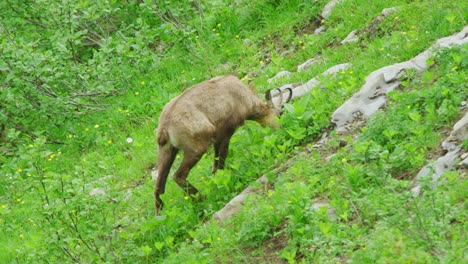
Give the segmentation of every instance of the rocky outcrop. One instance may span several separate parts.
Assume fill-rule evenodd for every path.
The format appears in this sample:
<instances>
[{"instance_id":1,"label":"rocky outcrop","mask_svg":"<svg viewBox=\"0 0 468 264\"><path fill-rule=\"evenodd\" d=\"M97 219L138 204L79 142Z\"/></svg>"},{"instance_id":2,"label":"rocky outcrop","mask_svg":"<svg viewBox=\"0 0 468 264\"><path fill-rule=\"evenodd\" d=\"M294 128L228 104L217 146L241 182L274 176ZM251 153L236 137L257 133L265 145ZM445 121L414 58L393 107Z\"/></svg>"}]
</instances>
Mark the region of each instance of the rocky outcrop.
<instances>
[{"instance_id":1,"label":"rocky outcrop","mask_svg":"<svg viewBox=\"0 0 468 264\"><path fill-rule=\"evenodd\" d=\"M415 70L420 73L425 70L430 66L425 63L435 48L446 47L468 43L468 25L462 31L451 36L439 39L435 44L425 51L419 54L410 60L383 67L373 72L367 77L365 82L360 91L355 94L332 114L332 121L336 126L335 130L338 132L345 132L350 129L354 120L360 117L368 118L378 111L385 103L387 99L386 95L401 84L400 78L408 70Z\"/></svg>"},{"instance_id":2,"label":"rocky outcrop","mask_svg":"<svg viewBox=\"0 0 468 264\"><path fill-rule=\"evenodd\" d=\"M429 179L431 183L435 186L441 177L446 171L451 170L457 167L464 173L466 173L467 167L468 154L462 150L461 143L468 138L468 111L462 119L455 124L452 131L447 139L442 143L442 147L447 153L436 160L423 167L416 176L411 185L411 191L414 197L420 195L421 191L422 183L425 180Z\"/></svg>"}]
</instances>

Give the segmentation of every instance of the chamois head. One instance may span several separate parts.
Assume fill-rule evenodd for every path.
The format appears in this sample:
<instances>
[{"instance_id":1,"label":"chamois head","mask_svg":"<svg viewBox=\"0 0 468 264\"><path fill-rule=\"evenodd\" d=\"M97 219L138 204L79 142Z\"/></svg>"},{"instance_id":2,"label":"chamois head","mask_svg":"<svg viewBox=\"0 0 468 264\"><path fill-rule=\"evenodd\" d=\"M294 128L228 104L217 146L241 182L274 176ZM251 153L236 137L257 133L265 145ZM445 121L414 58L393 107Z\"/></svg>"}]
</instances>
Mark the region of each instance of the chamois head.
<instances>
[{"instance_id":1,"label":"chamois head","mask_svg":"<svg viewBox=\"0 0 468 264\"><path fill-rule=\"evenodd\" d=\"M275 129L279 129L281 127L280 126L277 119L282 113L282 112L281 108L276 106L273 102L271 96L271 92L269 89L265 94L266 103L262 103L258 106L257 111L250 119L257 122L263 126L267 126L271 127Z\"/></svg>"}]
</instances>

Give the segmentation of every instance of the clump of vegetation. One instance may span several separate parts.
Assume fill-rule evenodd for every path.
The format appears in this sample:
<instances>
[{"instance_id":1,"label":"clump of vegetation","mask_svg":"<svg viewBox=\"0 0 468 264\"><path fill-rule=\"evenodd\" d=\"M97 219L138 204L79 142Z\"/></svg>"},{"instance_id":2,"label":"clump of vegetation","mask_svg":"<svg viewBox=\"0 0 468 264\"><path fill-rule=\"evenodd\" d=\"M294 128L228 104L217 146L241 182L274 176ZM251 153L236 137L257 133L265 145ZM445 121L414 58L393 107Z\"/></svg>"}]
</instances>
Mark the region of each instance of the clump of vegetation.
<instances>
[{"instance_id":1,"label":"clump of vegetation","mask_svg":"<svg viewBox=\"0 0 468 264\"><path fill-rule=\"evenodd\" d=\"M415 173L436 153L445 133L461 115L459 105L466 99L468 52L466 45L438 51L429 61L430 69L420 74L408 72L402 86L390 94L388 105L357 132L344 138L349 145L342 147L342 136L332 133L324 148L312 148L313 142L327 130L332 112L358 90L369 73L380 67L412 58L439 38L459 32L466 23L468 4L449 1L373 1L347 0L337 4L328 20L319 15L327 1L188 1L97 1L54 2L40 0L29 3L7 0L0 3L0 200L0 263L83 262L182 263L243 262L421 262L463 262L466 245L464 200L466 185L463 174L456 171L447 172L436 189L429 182L423 184L424 194L414 200L408 190ZM350 62L352 67L333 76L321 77L321 86L286 106L280 121L283 128L277 133L249 122L233 136L226 168L211 176L211 158L203 158L192 171L190 180L208 199L196 203L172 181L168 182L164 199L170 204L159 219L154 217L151 173L157 154L154 132L162 106L186 88L214 76L234 72L261 92L273 88L266 80L281 70L295 71L300 63L317 56L323 58L309 70L293 74L287 82L305 82L337 63ZM241 212L225 224L218 225L208 220L224 204L264 173L271 180L272 188L248 200ZM386 7L401 6L376 27L379 35L344 45L338 44L351 30L363 28ZM336 214L336 219L329 217L327 207L311 208L312 200L326 201ZM327 29L319 35L312 33L321 24ZM286 168L282 172L272 173L274 167Z\"/></svg>"}]
</instances>

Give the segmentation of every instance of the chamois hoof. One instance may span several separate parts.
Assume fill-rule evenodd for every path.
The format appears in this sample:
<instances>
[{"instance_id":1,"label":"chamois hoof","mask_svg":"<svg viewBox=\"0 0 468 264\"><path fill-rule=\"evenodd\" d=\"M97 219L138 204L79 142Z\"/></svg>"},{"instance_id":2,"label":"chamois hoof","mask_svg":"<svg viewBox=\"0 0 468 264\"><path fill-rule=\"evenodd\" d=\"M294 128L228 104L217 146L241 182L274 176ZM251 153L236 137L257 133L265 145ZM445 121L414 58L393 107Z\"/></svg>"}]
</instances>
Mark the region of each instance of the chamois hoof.
<instances>
[{"instance_id":1,"label":"chamois hoof","mask_svg":"<svg viewBox=\"0 0 468 264\"><path fill-rule=\"evenodd\" d=\"M196 201L199 202L206 200L207 196L200 193L197 193L197 194L193 196Z\"/></svg>"},{"instance_id":2,"label":"chamois hoof","mask_svg":"<svg viewBox=\"0 0 468 264\"><path fill-rule=\"evenodd\" d=\"M164 204L160 198L158 202L158 200L155 201L155 215L158 216L159 216L160 211L164 208L163 207Z\"/></svg>"}]
</instances>

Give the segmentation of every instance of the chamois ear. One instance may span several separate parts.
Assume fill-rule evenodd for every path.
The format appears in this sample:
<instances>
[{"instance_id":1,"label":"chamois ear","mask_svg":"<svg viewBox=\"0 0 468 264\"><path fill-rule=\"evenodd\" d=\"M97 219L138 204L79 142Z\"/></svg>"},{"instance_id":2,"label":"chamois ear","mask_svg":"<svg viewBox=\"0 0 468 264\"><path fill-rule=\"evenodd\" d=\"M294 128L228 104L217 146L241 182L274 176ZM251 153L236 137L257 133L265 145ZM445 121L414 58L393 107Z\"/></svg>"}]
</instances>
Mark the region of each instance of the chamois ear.
<instances>
[{"instance_id":1,"label":"chamois ear","mask_svg":"<svg viewBox=\"0 0 468 264\"><path fill-rule=\"evenodd\" d=\"M280 105L279 107L273 103L272 97L271 94L271 90L268 90L265 94L266 103L271 110L273 111L276 116L280 116L282 113L282 108ZM280 94L281 98L280 100L282 100L282 94Z\"/></svg>"},{"instance_id":2,"label":"chamois ear","mask_svg":"<svg viewBox=\"0 0 468 264\"><path fill-rule=\"evenodd\" d=\"M268 105L271 106L273 105L271 93L271 90L268 90L265 94L265 98Z\"/></svg>"}]
</instances>

